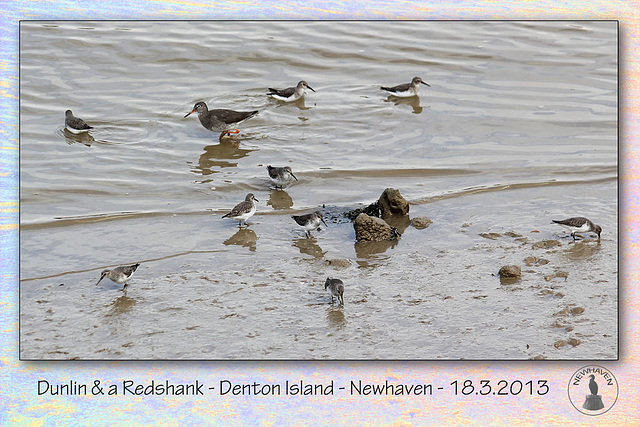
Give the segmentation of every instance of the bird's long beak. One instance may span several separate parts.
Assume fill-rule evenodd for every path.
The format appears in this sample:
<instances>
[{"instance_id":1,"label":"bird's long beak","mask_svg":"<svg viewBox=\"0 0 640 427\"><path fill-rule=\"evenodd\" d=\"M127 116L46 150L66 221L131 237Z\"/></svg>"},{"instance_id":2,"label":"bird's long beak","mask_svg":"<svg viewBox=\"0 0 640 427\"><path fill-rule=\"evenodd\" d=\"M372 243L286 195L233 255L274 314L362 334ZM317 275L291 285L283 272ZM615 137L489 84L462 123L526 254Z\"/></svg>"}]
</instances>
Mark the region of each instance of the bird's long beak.
<instances>
[{"instance_id":1,"label":"bird's long beak","mask_svg":"<svg viewBox=\"0 0 640 427\"><path fill-rule=\"evenodd\" d=\"M421 81L421 83L426 85L430 87L431 86L427 83L423 81Z\"/></svg>"},{"instance_id":2,"label":"bird's long beak","mask_svg":"<svg viewBox=\"0 0 640 427\"><path fill-rule=\"evenodd\" d=\"M188 117L188 116L196 111L195 109L185 115L184 118Z\"/></svg>"},{"instance_id":3,"label":"bird's long beak","mask_svg":"<svg viewBox=\"0 0 640 427\"><path fill-rule=\"evenodd\" d=\"M96 284L96 286L98 285L105 276L103 273L100 278Z\"/></svg>"},{"instance_id":4,"label":"bird's long beak","mask_svg":"<svg viewBox=\"0 0 640 427\"><path fill-rule=\"evenodd\" d=\"M328 226L322 217L321 216L321 220L323 224L327 227L328 227Z\"/></svg>"},{"instance_id":5,"label":"bird's long beak","mask_svg":"<svg viewBox=\"0 0 640 427\"><path fill-rule=\"evenodd\" d=\"M297 181L298 180L296 176L291 172L290 175Z\"/></svg>"},{"instance_id":6,"label":"bird's long beak","mask_svg":"<svg viewBox=\"0 0 640 427\"><path fill-rule=\"evenodd\" d=\"M313 88L307 85L308 86L306 87L314 92L316 92Z\"/></svg>"}]
</instances>

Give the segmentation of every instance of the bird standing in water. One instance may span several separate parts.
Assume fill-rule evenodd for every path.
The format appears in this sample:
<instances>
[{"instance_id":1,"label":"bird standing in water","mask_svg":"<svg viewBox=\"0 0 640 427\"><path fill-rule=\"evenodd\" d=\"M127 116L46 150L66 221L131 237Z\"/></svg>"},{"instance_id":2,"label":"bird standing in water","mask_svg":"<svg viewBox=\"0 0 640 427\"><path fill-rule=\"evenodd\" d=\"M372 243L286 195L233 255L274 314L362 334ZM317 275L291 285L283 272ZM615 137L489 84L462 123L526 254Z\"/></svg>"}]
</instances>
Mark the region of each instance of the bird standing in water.
<instances>
[{"instance_id":1,"label":"bird standing in water","mask_svg":"<svg viewBox=\"0 0 640 427\"><path fill-rule=\"evenodd\" d=\"M96 284L96 287L105 277L118 284L124 283L123 291L126 288L128 284L126 283L132 276L136 271L140 264L141 263L137 263L129 266L120 266L113 269L106 269L101 272L101 276L99 280Z\"/></svg>"},{"instance_id":2,"label":"bird standing in water","mask_svg":"<svg viewBox=\"0 0 640 427\"><path fill-rule=\"evenodd\" d=\"M325 282L325 290L328 289L331 295L331 300L333 304L334 300L334 296L340 304L344 306L343 294L344 292L344 286L343 282L339 279L333 279L328 277Z\"/></svg>"},{"instance_id":3,"label":"bird standing in water","mask_svg":"<svg viewBox=\"0 0 640 427\"><path fill-rule=\"evenodd\" d=\"M235 126L239 123L252 117L258 114L258 110L241 112L227 109L220 109L208 110L207 105L203 102L197 102L194 106L191 112L187 113L184 117L188 117L192 113L197 112L200 123L201 122L202 126L211 131L222 131L220 137L234 133L239 133L239 130ZM233 128L233 132L229 130Z\"/></svg>"},{"instance_id":4,"label":"bird standing in water","mask_svg":"<svg viewBox=\"0 0 640 427\"><path fill-rule=\"evenodd\" d=\"M269 92L268 95L275 99L286 102L292 102L304 97L305 97L306 93L306 89L310 89L311 91L315 92L315 90L309 86L306 81L300 81L296 87L290 87L285 89L277 90L279 89L268 88Z\"/></svg>"},{"instance_id":5,"label":"bird standing in water","mask_svg":"<svg viewBox=\"0 0 640 427\"><path fill-rule=\"evenodd\" d=\"M387 91L391 95L398 97L410 97L418 95L419 88L419 84L423 84L429 86L431 86L425 82L419 77L414 77L410 83L402 84L395 86L391 87L387 87L383 86L379 89Z\"/></svg>"},{"instance_id":6,"label":"bird standing in water","mask_svg":"<svg viewBox=\"0 0 640 427\"><path fill-rule=\"evenodd\" d=\"M65 115L65 126L67 130L75 134L86 132L94 127L90 126L82 119L74 116L71 110L66 110Z\"/></svg>"},{"instance_id":7,"label":"bird standing in water","mask_svg":"<svg viewBox=\"0 0 640 427\"><path fill-rule=\"evenodd\" d=\"M584 233L593 232L598 235L598 239L599 241L602 230L600 226L595 224L588 219L584 217L574 217L569 219L559 220L552 220L552 222L560 225L571 232L571 235L575 241L576 239L576 233Z\"/></svg>"},{"instance_id":8,"label":"bird standing in water","mask_svg":"<svg viewBox=\"0 0 640 427\"><path fill-rule=\"evenodd\" d=\"M243 220L247 226L246 220L247 220L256 213L256 208L255 201L259 201L255 198L253 193L248 193L244 201L238 204L228 213L221 217L224 218L229 217L235 220L239 220L239 227L241 227Z\"/></svg>"}]
</instances>

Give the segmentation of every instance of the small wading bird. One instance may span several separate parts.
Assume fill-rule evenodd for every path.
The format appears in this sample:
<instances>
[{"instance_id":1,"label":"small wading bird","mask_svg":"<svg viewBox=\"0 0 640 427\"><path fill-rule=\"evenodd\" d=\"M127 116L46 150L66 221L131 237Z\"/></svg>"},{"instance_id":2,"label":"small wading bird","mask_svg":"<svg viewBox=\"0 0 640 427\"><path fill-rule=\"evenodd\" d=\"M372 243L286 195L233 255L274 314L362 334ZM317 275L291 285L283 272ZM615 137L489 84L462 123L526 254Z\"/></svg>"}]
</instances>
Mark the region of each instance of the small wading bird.
<instances>
[{"instance_id":1,"label":"small wading bird","mask_svg":"<svg viewBox=\"0 0 640 427\"><path fill-rule=\"evenodd\" d=\"M132 276L136 271L140 264L141 263L137 263L129 266L120 266L110 270L106 269L101 272L101 276L99 280L96 284L96 287L105 277L118 284L125 284L122 290L124 290L127 286L127 282Z\"/></svg>"},{"instance_id":2,"label":"small wading bird","mask_svg":"<svg viewBox=\"0 0 640 427\"><path fill-rule=\"evenodd\" d=\"M328 277L325 282L325 290L328 289L331 295L331 302L334 303L334 296L340 304L344 306L343 294L344 292L344 286L343 282L339 279L332 279Z\"/></svg>"},{"instance_id":3,"label":"small wading bird","mask_svg":"<svg viewBox=\"0 0 640 427\"><path fill-rule=\"evenodd\" d=\"M275 99L286 102L292 102L304 97L305 97L307 88L314 92L316 91L309 86L306 81L300 81L296 87L290 87L285 89L277 90L279 89L268 88L269 92L267 95Z\"/></svg>"},{"instance_id":4,"label":"small wading bird","mask_svg":"<svg viewBox=\"0 0 640 427\"><path fill-rule=\"evenodd\" d=\"M222 218L226 218L228 217L235 220L239 220L239 227L241 227L244 220L245 225L247 225L246 220L247 220L256 213L256 208L255 201L260 201L254 198L253 193L249 193L245 198L245 200L235 206L229 213L225 214Z\"/></svg>"},{"instance_id":5,"label":"small wading bird","mask_svg":"<svg viewBox=\"0 0 640 427\"><path fill-rule=\"evenodd\" d=\"M237 124L258 114L258 110L243 112L225 109L220 109L208 110L207 105L203 102L197 102L194 106L191 112L187 113L184 117L188 117L192 113L197 112L200 123L201 122L202 126L211 131L222 131L220 137L234 133L239 133L239 130L235 128ZM235 129L232 131L229 129Z\"/></svg>"},{"instance_id":6,"label":"small wading bird","mask_svg":"<svg viewBox=\"0 0 640 427\"><path fill-rule=\"evenodd\" d=\"M71 110L66 110L65 115L65 126L67 130L75 134L86 132L91 129L94 127L88 125L85 121L80 118L74 116Z\"/></svg>"},{"instance_id":7,"label":"small wading bird","mask_svg":"<svg viewBox=\"0 0 640 427\"><path fill-rule=\"evenodd\" d=\"M312 213L296 216L292 216L296 223L302 227L306 232L307 237L311 237L311 230L319 229L318 228L322 222L326 227L327 225L325 221L324 222L322 211L317 211Z\"/></svg>"},{"instance_id":8,"label":"small wading bird","mask_svg":"<svg viewBox=\"0 0 640 427\"><path fill-rule=\"evenodd\" d=\"M293 173L291 167L287 166L283 167L274 167L268 164L267 168L268 172L270 178L277 188L279 187L282 188L291 181L291 178L298 180Z\"/></svg>"},{"instance_id":9,"label":"small wading bird","mask_svg":"<svg viewBox=\"0 0 640 427\"><path fill-rule=\"evenodd\" d=\"M410 97L418 95L419 88L419 84L424 84L430 86L429 84L425 82L419 77L414 77L410 83L402 84L395 86L391 87L387 87L383 86L379 89L387 91L391 95L398 97Z\"/></svg>"},{"instance_id":10,"label":"small wading bird","mask_svg":"<svg viewBox=\"0 0 640 427\"><path fill-rule=\"evenodd\" d=\"M576 239L576 233L584 233L593 232L597 234L599 241L602 230L600 226L595 224L588 219L584 217L574 217L569 219L559 220L552 220L552 222L557 224L572 232L571 235L575 241Z\"/></svg>"}]
</instances>

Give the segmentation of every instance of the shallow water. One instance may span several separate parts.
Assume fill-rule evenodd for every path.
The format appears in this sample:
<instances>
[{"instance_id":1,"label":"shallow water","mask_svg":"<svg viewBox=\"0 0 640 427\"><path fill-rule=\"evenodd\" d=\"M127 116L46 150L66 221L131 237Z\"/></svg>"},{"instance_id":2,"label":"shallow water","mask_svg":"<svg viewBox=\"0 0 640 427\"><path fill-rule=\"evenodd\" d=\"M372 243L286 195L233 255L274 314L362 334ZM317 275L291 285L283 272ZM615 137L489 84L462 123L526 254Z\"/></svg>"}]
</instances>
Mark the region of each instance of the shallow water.
<instances>
[{"instance_id":1,"label":"shallow water","mask_svg":"<svg viewBox=\"0 0 640 427\"><path fill-rule=\"evenodd\" d=\"M617 33L616 22L21 22L21 358L28 359L611 359L617 358ZM397 188L411 204L410 217L427 216L434 222L422 231L409 225L395 244L356 244L353 226L340 214L375 201L386 187ZM184 118L198 100L212 108L259 109L259 115L239 125L239 137L222 139L201 126L195 114ZM604 229L600 243L591 236L576 242L550 221L579 215L589 217ZM314 89L303 102L285 104L266 98L266 88L292 86L304 78ZM238 229L236 221L220 218L251 191L260 202L248 229ZM307 238L289 216L324 207L329 226ZM95 286L102 269L141 262L125 293L108 279ZM431 85L420 87L420 98L390 99L378 86L408 82L416 74ZM283 190L274 190L265 170L268 165L290 165L299 180ZM328 275L345 281L345 307L332 305L322 286ZM63 129L66 108L95 127L89 134L74 136ZM522 267L521 281L502 284L496 272L507 263ZM559 246L535 249L534 243L557 239ZM548 260L547 264L526 266L529 255ZM326 265L332 259L348 259L348 268Z\"/></svg>"}]
</instances>

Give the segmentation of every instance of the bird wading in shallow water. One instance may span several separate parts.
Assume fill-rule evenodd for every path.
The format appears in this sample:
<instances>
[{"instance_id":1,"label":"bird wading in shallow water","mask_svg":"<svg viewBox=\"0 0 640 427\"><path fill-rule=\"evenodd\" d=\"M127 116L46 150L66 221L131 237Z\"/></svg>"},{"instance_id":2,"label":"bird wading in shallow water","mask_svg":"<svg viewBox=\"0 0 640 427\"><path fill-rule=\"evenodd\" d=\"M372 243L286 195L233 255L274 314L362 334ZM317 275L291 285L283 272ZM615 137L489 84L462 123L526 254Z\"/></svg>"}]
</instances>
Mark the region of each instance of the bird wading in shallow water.
<instances>
[{"instance_id":1,"label":"bird wading in shallow water","mask_svg":"<svg viewBox=\"0 0 640 427\"><path fill-rule=\"evenodd\" d=\"M256 213L256 208L255 201L260 201L254 198L253 193L248 193L244 201L236 205L229 213L225 214L222 218L226 218L228 217L235 220L239 220L239 227L241 227L244 220L245 225L247 225L246 220L247 220Z\"/></svg>"},{"instance_id":2,"label":"bird wading in shallow water","mask_svg":"<svg viewBox=\"0 0 640 427\"><path fill-rule=\"evenodd\" d=\"M402 84L396 86L390 87L381 86L380 90L385 90L391 95L398 97L410 97L418 95L419 85L422 84L429 86L429 84L425 82L419 77L414 77L410 83Z\"/></svg>"},{"instance_id":3,"label":"bird wading in shallow water","mask_svg":"<svg viewBox=\"0 0 640 427\"><path fill-rule=\"evenodd\" d=\"M552 222L557 224L572 232L571 235L575 241L576 239L576 233L582 234L583 233L593 232L597 234L599 241L602 230L600 226L595 224L587 218L583 217L574 217L569 219L559 220L552 220Z\"/></svg>"},{"instance_id":4,"label":"bird wading in shallow water","mask_svg":"<svg viewBox=\"0 0 640 427\"><path fill-rule=\"evenodd\" d=\"M235 126L241 122L250 118L258 114L258 110L244 112L225 109L220 109L208 110L207 105L203 102L197 102L191 111L184 116L184 118L188 117L191 113L197 112L200 123L207 129L213 131L221 131L221 136L240 132Z\"/></svg>"},{"instance_id":5,"label":"bird wading in shallow water","mask_svg":"<svg viewBox=\"0 0 640 427\"><path fill-rule=\"evenodd\" d=\"M327 225L325 221L324 222L322 211L317 211L312 213L296 216L292 216L296 223L302 227L306 232L307 237L311 237L311 231L317 229L322 222L326 227Z\"/></svg>"},{"instance_id":6,"label":"bird wading in shallow water","mask_svg":"<svg viewBox=\"0 0 640 427\"><path fill-rule=\"evenodd\" d=\"M269 92L268 95L275 99L286 102L292 102L297 100L306 96L306 89L310 89L311 91L315 92L315 90L309 86L306 81L300 81L296 87L290 87L285 89L277 90L279 89L268 88Z\"/></svg>"},{"instance_id":7,"label":"bird wading in shallow water","mask_svg":"<svg viewBox=\"0 0 640 427\"><path fill-rule=\"evenodd\" d=\"M328 277L325 282L325 290L328 289L331 295L331 302L334 303L334 296L340 304L344 306L343 294L344 292L344 286L343 282L339 279L333 279Z\"/></svg>"},{"instance_id":8,"label":"bird wading in shallow water","mask_svg":"<svg viewBox=\"0 0 640 427\"><path fill-rule=\"evenodd\" d=\"M267 168L270 179L275 184L276 188L282 188L291 181L291 178L298 180L293 173L291 167L287 166L281 167L274 167L268 164Z\"/></svg>"},{"instance_id":9,"label":"bird wading in shallow water","mask_svg":"<svg viewBox=\"0 0 640 427\"><path fill-rule=\"evenodd\" d=\"M85 121L80 118L74 116L71 110L66 110L65 115L65 126L67 130L75 134L86 132L94 128L88 125Z\"/></svg>"},{"instance_id":10,"label":"bird wading in shallow water","mask_svg":"<svg viewBox=\"0 0 640 427\"><path fill-rule=\"evenodd\" d=\"M140 264L141 263L137 263L129 266L120 266L113 269L106 269L101 272L101 276L96 285L97 286L105 277L109 279L118 284L124 284L123 291L127 286L127 282L132 276L136 271Z\"/></svg>"}]
</instances>

